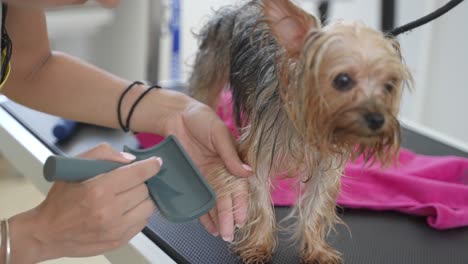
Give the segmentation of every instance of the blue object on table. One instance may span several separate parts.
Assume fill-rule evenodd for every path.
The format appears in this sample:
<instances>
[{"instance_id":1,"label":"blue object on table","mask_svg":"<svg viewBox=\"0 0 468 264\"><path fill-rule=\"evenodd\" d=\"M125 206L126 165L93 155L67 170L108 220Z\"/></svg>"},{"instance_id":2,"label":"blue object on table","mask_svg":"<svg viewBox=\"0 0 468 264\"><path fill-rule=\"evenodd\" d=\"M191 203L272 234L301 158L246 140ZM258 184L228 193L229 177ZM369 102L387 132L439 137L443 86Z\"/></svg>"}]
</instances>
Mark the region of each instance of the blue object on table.
<instances>
[{"instance_id":1,"label":"blue object on table","mask_svg":"<svg viewBox=\"0 0 468 264\"><path fill-rule=\"evenodd\" d=\"M53 134L57 140L58 141L62 141L67 139L73 134L76 129L77 126L77 122L70 120L64 119L60 119L57 123L53 128Z\"/></svg>"}]
</instances>

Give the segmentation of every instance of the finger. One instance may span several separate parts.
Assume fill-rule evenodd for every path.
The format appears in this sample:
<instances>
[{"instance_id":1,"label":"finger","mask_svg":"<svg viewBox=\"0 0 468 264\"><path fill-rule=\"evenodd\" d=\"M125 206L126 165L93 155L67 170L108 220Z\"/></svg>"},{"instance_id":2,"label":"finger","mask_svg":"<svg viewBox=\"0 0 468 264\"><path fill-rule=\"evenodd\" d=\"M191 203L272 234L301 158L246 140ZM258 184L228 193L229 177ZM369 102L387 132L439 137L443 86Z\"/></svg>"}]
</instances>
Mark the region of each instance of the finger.
<instances>
[{"instance_id":1,"label":"finger","mask_svg":"<svg viewBox=\"0 0 468 264\"><path fill-rule=\"evenodd\" d=\"M230 196L225 196L219 198L216 206L218 213L219 232L223 239L224 240L229 242L233 240L234 225L233 206L232 200Z\"/></svg>"},{"instance_id":2,"label":"finger","mask_svg":"<svg viewBox=\"0 0 468 264\"><path fill-rule=\"evenodd\" d=\"M134 223L138 223L146 220L147 221L155 211L156 207L152 200L148 198L139 204L139 205L132 209L127 212L123 217L124 217L123 221L124 225L131 225Z\"/></svg>"},{"instance_id":3,"label":"finger","mask_svg":"<svg viewBox=\"0 0 468 264\"><path fill-rule=\"evenodd\" d=\"M213 140L213 144L215 149L220 156L224 163L227 169L234 175L241 177L247 177L252 175L252 171L251 167L241 161L235 146L235 142L230 132L226 126L220 121L214 123L215 129L214 127Z\"/></svg>"},{"instance_id":4,"label":"finger","mask_svg":"<svg viewBox=\"0 0 468 264\"><path fill-rule=\"evenodd\" d=\"M149 198L149 194L148 187L144 184L140 184L140 185L121 193L116 197L117 201L117 205L122 214L125 214L132 209L136 207L141 203L147 199Z\"/></svg>"},{"instance_id":5,"label":"finger","mask_svg":"<svg viewBox=\"0 0 468 264\"><path fill-rule=\"evenodd\" d=\"M96 181L102 181L103 186L108 186L117 194L126 191L135 187L143 183L158 173L162 164L162 160L159 158L153 157L148 159L140 161L124 166L112 171L105 174Z\"/></svg>"},{"instance_id":6,"label":"finger","mask_svg":"<svg viewBox=\"0 0 468 264\"><path fill-rule=\"evenodd\" d=\"M233 194L232 196L234 207L234 221L236 226L239 227L245 226L244 225L247 218L248 208L248 198L249 200L248 194L247 185L245 182L245 187L243 187L241 191L238 192Z\"/></svg>"},{"instance_id":7,"label":"finger","mask_svg":"<svg viewBox=\"0 0 468 264\"><path fill-rule=\"evenodd\" d=\"M216 225L208 213L204 215L199 218L200 222L210 234L214 236L218 236L219 234L218 230L216 227Z\"/></svg>"},{"instance_id":8,"label":"finger","mask_svg":"<svg viewBox=\"0 0 468 264\"><path fill-rule=\"evenodd\" d=\"M113 149L112 146L106 143L102 143L97 146L85 152L78 155L78 157L91 159L111 161L124 163L128 163L131 162L137 158L133 155L129 153L123 152L119 152Z\"/></svg>"}]
</instances>

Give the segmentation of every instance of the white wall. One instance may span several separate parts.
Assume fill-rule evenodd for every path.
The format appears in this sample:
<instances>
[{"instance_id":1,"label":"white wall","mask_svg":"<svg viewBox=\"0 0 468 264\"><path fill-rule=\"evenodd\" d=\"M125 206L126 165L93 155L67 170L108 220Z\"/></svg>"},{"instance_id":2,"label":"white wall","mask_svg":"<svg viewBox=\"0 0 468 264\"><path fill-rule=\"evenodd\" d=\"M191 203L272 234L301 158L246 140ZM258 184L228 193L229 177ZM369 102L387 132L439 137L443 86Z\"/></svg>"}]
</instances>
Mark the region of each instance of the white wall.
<instances>
[{"instance_id":1,"label":"white wall","mask_svg":"<svg viewBox=\"0 0 468 264\"><path fill-rule=\"evenodd\" d=\"M91 62L121 77L131 80L145 80L146 76L146 68L148 49L148 13L149 0L139 0L137 1L125 0L114 10L115 16L113 23L106 25L92 41L94 47Z\"/></svg>"},{"instance_id":2,"label":"white wall","mask_svg":"<svg viewBox=\"0 0 468 264\"><path fill-rule=\"evenodd\" d=\"M426 75L422 82L416 85L416 89L426 89L419 110L419 115L417 120L423 124L436 129L450 136L458 139L468 144L468 32L468 3L464 2L450 14L441 18L432 24L432 30L427 38L428 42L421 44L426 46L426 54L428 58L420 58L425 64L420 66L426 66ZM439 6L446 2L438 0L436 2Z\"/></svg>"},{"instance_id":3,"label":"white wall","mask_svg":"<svg viewBox=\"0 0 468 264\"><path fill-rule=\"evenodd\" d=\"M334 0L330 6L330 20L352 20L359 21L364 23L368 26L376 29L380 29L380 1L372 0Z\"/></svg>"},{"instance_id":4,"label":"white wall","mask_svg":"<svg viewBox=\"0 0 468 264\"><path fill-rule=\"evenodd\" d=\"M126 0L114 9L106 9L93 5L82 7L71 7L58 10L51 10L47 12L49 36L54 49L66 52L81 58L121 77L133 80L144 80L146 76L146 69L148 45L148 2L153 0L144 0L132 1Z\"/></svg>"},{"instance_id":5,"label":"white wall","mask_svg":"<svg viewBox=\"0 0 468 264\"><path fill-rule=\"evenodd\" d=\"M430 23L411 32L400 36L399 39L401 45L403 56L410 69L414 79L414 88L411 92L407 90L404 95L402 104L401 115L417 122L421 122L421 118L424 111L424 105L426 93L427 71L427 66L430 62L431 39L432 29L434 24ZM435 9L435 1L428 0L423 2L415 1L397 1L397 17L396 21L397 25L402 25L417 18L421 17Z\"/></svg>"}]
</instances>

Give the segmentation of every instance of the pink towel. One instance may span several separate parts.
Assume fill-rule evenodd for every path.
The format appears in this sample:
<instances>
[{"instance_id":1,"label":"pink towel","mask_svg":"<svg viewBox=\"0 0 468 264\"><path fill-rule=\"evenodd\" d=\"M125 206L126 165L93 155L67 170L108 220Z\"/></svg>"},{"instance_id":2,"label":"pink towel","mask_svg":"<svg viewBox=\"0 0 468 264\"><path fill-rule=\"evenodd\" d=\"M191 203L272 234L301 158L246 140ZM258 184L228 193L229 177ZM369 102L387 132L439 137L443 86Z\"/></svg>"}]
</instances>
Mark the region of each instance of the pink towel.
<instances>
[{"instance_id":1,"label":"pink towel","mask_svg":"<svg viewBox=\"0 0 468 264\"><path fill-rule=\"evenodd\" d=\"M391 167L387 169L381 169L375 166L370 168L363 167L363 160L358 160L353 163L349 162L345 169L345 175L342 179L342 190L337 200L338 205L349 208L362 208L376 210L392 210L414 215L427 217L427 221L430 226L437 229L445 229L468 226L468 159L452 156L439 157L419 155L403 148L400 154L398 167ZM276 182L272 193L274 205L291 205L295 203L296 194L291 186L293 179L283 179ZM232 114L231 93L225 92L222 96L218 114L225 122L235 136L238 136ZM136 136L143 148L148 148L160 142L163 138L157 135L141 133Z\"/></svg>"}]
</instances>

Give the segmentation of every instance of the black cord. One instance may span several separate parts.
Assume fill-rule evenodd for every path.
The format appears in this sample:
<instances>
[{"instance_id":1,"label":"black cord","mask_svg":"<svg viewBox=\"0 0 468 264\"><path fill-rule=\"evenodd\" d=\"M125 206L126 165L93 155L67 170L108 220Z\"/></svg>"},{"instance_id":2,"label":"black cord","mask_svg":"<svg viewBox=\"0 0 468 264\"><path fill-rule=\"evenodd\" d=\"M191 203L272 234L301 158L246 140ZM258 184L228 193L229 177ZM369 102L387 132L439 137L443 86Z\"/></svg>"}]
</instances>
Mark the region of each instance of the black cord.
<instances>
[{"instance_id":1,"label":"black cord","mask_svg":"<svg viewBox=\"0 0 468 264\"><path fill-rule=\"evenodd\" d=\"M396 4L397 6L396 0L382 0L381 3L381 28L383 32L387 32L395 28L395 18L396 18L395 14Z\"/></svg>"},{"instance_id":2,"label":"black cord","mask_svg":"<svg viewBox=\"0 0 468 264\"><path fill-rule=\"evenodd\" d=\"M127 128L122 121L121 108L121 107L124 96L136 85L142 85L143 83L144 82L136 81L135 81L127 87L121 95L118 102L117 111L118 121L121 128L124 132L128 132L129 130L128 126Z\"/></svg>"},{"instance_id":3,"label":"black cord","mask_svg":"<svg viewBox=\"0 0 468 264\"><path fill-rule=\"evenodd\" d=\"M127 117L125 130L123 131L128 132L130 129L130 123L131 117L135 109L138 104L144 97L147 94L153 89L156 89L154 88L160 89L161 87L157 85L152 85L154 86L151 86L140 95L132 106Z\"/></svg>"},{"instance_id":4,"label":"black cord","mask_svg":"<svg viewBox=\"0 0 468 264\"><path fill-rule=\"evenodd\" d=\"M425 24L443 15L452 9L459 4L465 0L452 0L440 8L429 14L423 17L411 22L404 25L396 28L386 33L389 37L394 37L402 33L412 30Z\"/></svg>"},{"instance_id":5,"label":"black cord","mask_svg":"<svg viewBox=\"0 0 468 264\"><path fill-rule=\"evenodd\" d=\"M321 23L324 24L325 24L328 19L329 15L329 1L327 0L325 1L323 1L319 2L318 8L320 16Z\"/></svg>"}]
</instances>

